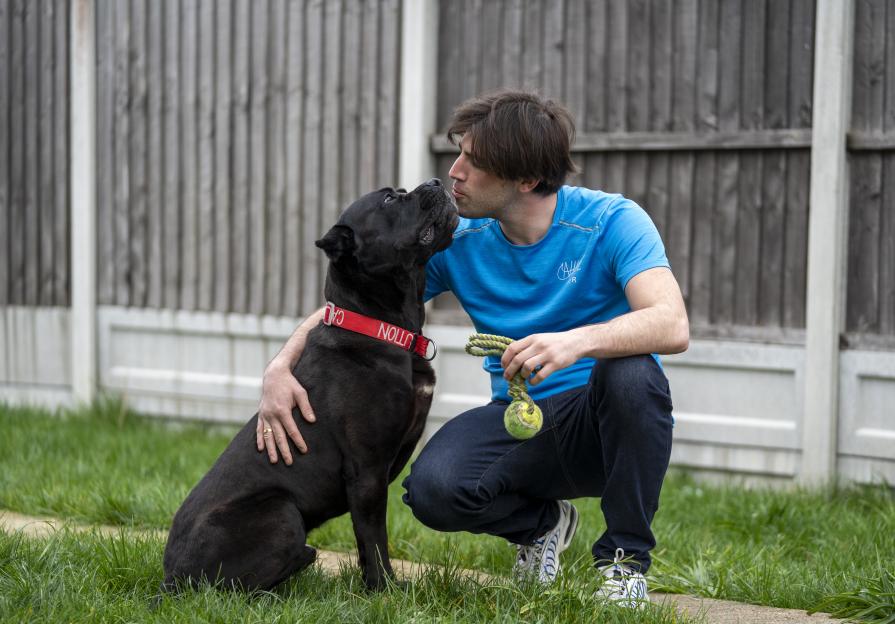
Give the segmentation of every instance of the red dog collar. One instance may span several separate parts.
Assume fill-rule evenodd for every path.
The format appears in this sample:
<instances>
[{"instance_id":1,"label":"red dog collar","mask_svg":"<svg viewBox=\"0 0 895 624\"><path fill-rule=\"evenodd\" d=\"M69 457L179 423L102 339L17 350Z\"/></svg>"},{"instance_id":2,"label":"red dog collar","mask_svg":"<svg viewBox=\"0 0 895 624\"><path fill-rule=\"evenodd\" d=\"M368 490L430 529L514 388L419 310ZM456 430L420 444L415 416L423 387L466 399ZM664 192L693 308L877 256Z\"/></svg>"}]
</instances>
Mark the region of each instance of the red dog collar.
<instances>
[{"instance_id":1,"label":"red dog collar","mask_svg":"<svg viewBox=\"0 0 895 624\"><path fill-rule=\"evenodd\" d=\"M437 346L431 339L379 320L346 310L327 301L323 316L323 324L338 327L375 338L379 340L393 344L413 353L428 361L432 361L437 353Z\"/></svg>"}]
</instances>

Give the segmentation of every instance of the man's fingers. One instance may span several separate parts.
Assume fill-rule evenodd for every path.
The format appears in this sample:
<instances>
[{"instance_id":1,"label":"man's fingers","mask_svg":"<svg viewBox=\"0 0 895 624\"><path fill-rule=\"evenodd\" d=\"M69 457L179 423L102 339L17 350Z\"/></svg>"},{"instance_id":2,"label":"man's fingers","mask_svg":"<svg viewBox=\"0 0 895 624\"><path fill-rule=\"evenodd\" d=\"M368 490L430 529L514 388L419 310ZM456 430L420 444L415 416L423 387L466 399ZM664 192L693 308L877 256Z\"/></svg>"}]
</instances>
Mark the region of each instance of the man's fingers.
<instances>
[{"instance_id":1,"label":"man's fingers","mask_svg":"<svg viewBox=\"0 0 895 624\"><path fill-rule=\"evenodd\" d=\"M288 440L285 431L279 422L274 421L271 425L273 429L273 437L275 444L283 458L283 459L287 466L292 464L292 458L288 443Z\"/></svg>"},{"instance_id":2,"label":"man's fingers","mask_svg":"<svg viewBox=\"0 0 895 624\"><path fill-rule=\"evenodd\" d=\"M505 368L505 372L504 377L509 380L522 368L526 361L536 355L536 349L532 346L520 351Z\"/></svg>"},{"instance_id":3,"label":"man's fingers","mask_svg":"<svg viewBox=\"0 0 895 624\"><path fill-rule=\"evenodd\" d=\"M307 446L295 423L291 413L290 412L288 419L286 419L285 429L286 433L301 453L307 453Z\"/></svg>"},{"instance_id":4,"label":"man's fingers","mask_svg":"<svg viewBox=\"0 0 895 624\"><path fill-rule=\"evenodd\" d=\"M275 441L273 437L273 428L267 423L262 433L264 442L268 455L270 463L277 463L278 458Z\"/></svg>"},{"instance_id":5,"label":"man's fingers","mask_svg":"<svg viewBox=\"0 0 895 624\"><path fill-rule=\"evenodd\" d=\"M518 354L525 349L528 343L528 338L526 338L521 340L515 341L509 344L501 357L501 366L505 369L509 367Z\"/></svg>"},{"instance_id":6,"label":"man's fingers","mask_svg":"<svg viewBox=\"0 0 895 624\"><path fill-rule=\"evenodd\" d=\"M305 420L312 423L316 421L316 417L310 403L307 392L300 384L295 392L295 399L301 413Z\"/></svg>"},{"instance_id":7,"label":"man's fingers","mask_svg":"<svg viewBox=\"0 0 895 624\"><path fill-rule=\"evenodd\" d=\"M259 452L264 450L263 428L266 426L264 420L259 416L257 420L256 427L256 445Z\"/></svg>"},{"instance_id":8,"label":"man's fingers","mask_svg":"<svg viewBox=\"0 0 895 624\"><path fill-rule=\"evenodd\" d=\"M557 370L556 366L551 363L546 365L539 369L535 375L529 381L530 385L535 386L540 383L556 370Z\"/></svg>"}]
</instances>

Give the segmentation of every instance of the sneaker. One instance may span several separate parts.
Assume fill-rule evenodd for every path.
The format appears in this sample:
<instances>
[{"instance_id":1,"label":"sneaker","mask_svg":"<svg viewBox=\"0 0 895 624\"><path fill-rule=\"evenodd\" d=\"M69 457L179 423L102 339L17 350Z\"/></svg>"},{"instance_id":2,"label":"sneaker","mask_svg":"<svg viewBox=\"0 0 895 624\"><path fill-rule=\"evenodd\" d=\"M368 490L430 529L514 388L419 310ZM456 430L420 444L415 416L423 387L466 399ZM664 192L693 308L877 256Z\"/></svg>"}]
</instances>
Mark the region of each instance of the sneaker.
<instances>
[{"instance_id":1,"label":"sneaker","mask_svg":"<svg viewBox=\"0 0 895 624\"><path fill-rule=\"evenodd\" d=\"M516 579L532 578L536 575L539 583L548 584L554 581L560 569L559 554L569 546L577 529L578 521L578 511L568 500L557 501L560 510L559 519L556 526L529 546L517 545L517 558L513 569Z\"/></svg>"},{"instance_id":2,"label":"sneaker","mask_svg":"<svg viewBox=\"0 0 895 624\"><path fill-rule=\"evenodd\" d=\"M643 608L649 601L647 590L647 584L644 576L623 563L624 557L623 548L616 549L614 563L600 568L603 578L602 584L596 593L597 597L626 608Z\"/></svg>"}]
</instances>

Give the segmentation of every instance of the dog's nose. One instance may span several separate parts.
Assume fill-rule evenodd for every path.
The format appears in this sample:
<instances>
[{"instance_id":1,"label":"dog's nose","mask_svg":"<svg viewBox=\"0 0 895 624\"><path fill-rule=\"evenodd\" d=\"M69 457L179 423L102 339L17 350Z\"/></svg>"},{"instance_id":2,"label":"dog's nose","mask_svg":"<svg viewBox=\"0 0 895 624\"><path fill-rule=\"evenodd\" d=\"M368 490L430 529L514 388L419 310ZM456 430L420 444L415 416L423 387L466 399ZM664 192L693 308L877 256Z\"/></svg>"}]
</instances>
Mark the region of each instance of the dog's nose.
<instances>
[{"instance_id":1,"label":"dog's nose","mask_svg":"<svg viewBox=\"0 0 895 624\"><path fill-rule=\"evenodd\" d=\"M433 178L427 182L426 181L426 185L431 186L438 187L442 186L441 180L437 178Z\"/></svg>"}]
</instances>

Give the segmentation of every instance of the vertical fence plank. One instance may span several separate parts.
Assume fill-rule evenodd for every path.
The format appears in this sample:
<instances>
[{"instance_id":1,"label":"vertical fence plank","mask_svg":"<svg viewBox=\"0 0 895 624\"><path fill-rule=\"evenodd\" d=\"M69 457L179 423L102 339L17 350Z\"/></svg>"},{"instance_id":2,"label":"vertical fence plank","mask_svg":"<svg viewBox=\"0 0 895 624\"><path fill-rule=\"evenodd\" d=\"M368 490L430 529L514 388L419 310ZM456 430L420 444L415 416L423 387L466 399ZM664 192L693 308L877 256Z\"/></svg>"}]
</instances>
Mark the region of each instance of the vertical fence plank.
<instances>
[{"instance_id":1,"label":"vertical fence plank","mask_svg":"<svg viewBox=\"0 0 895 624\"><path fill-rule=\"evenodd\" d=\"M628 97L626 80L628 72L627 62L628 36L628 0L609 0L607 18L608 50L607 63L604 76L601 82L607 88L606 107L606 131L611 132L620 132L625 130ZM604 189L616 193L624 193L626 153L616 152L605 155L604 174Z\"/></svg>"},{"instance_id":2,"label":"vertical fence plank","mask_svg":"<svg viewBox=\"0 0 895 624\"><path fill-rule=\"evenodd\" d=\"M43 306L53 305L54 284L55 214L54 153L57 141L52 131L54 94L55 50L54 23L57 11L55 3L48 0L44 0L40 5L38 16L39 24L39 54L40 58L39 77L39 108L38 119L40 204L39 257L34 259L38 266L39 275L37 303Z\"/></svg>"},{"instance_id":3,"label":"vertical fence plank","mask_svg":"<svg viewBox=\"0 0 895 624\"><path fill-rule=\"evenodd\" d=\"M692 203L694 164L693 153L680 152L671 154L670 161L671 174L668 232L667 240L668 258L685 298L689 298L690 291ZM698 32L698 0L677 0L675 7L674 25L675 39L674 81L672 87L672 125L675 130L688 132L693 130L696 110L695 91L697 72L696 48Z\"/></svg>"},{"instance_id":4,"label":"vertical fence plank","mask_svg":"<svg viewBox=\"0 0 895 624\"><path fill-rule=\"evenodd\" d=\"M455 41L454 46L459 44L462 51L461 96L463 100L478 94L480 89L482 69L482 45L481 36L482 0L455 0L464 5L463 14L463 24L461 32L462 39ZM387 12L391 9L380 0L382 11ZM387 44L388 38L383 38L379 44L383 45Z\"/></svg>"},{"instance_id":5,"label":"vertical fence plank","mask_svg":"<svg viewBox=\"0 0 895 624\"><path fill-rule=\"evenodd\" d=\"M653 0L650 9L650 83L648 129L657 132L668 131L671 127L673 38L672 4L664 0ZM666 240L669 205L669 156L667 152L657 152L649 155L648 163L646 208L655 224L661 236Z\"/></svg>"},{"instance_id":6,"label":"vertical fence plank","mask_svg":"<svg viewBox=\"0 0 895 624\"><path fill-rule=\"evenodd\" d=\"M895 335L895 152L890 151L882 156L883 164L882 178L884 186L881 201L880 253L879 272L879 333L890 336ZM886 106L881 126L886 133L895 133L895 3L890 1L887 6L885 30L887 34L884 85Z\"/></svg>"},{"instance_id":7,"label":"vertical fence plank","mask_svg":"<svg viewBox=\"0 0 895 624\"><path fill-rule=\"evenodd\" d=\"M542 3L535 1L524 4L523 14L522 65L522 85L529 89L539 89L541 85L543 66L543 25L544 13ZM467 96L474 94L467 92Z\"/></svg>"},{"instance_id":8,"label":"vertical fence plank","mask_svg":"<svg viewBox=\"0 0 895 624\"><path fill-rule=\"evenodd\" d=\"M230 230L229 245L231 256L231 308L233 312L244 313L248 311L248 285L250 277L248 253L250 228L248 207L249 201L249 119L248 115L250 92L249 80L250 0L234 0L233 89L233 147L231 151L232 167L232 222Z\"/></svg>"},{"instance_id":9,"label":"vertical fence plank","mask_svg":"<svg viewBox=\"0 0 895 624\"><path fill-rule=\"evenodd\" d=\"M846 327L849 331L864 332L872 331L878 323L879 297L879 236L880 228L882 159L878 152L851 154L849 240L848 248L847 301ZM879 74L885 61L885 0L858 0L855 9L855 50L852 127L870 132L881 130L883 91Z\"/></svg>"},{"instance_id":10,"label":"vertical fence plank","mask_svg":"<svg viewBox=\"0 0 895 624\"><path fill-rule=\"evenodd\" d=\"M233 28L231 0L221 0L215 3L215 80L213 166L214 187L213 192L214 230L214 310L229 311L231 307L230 293L231 289L230 243L231 229L231 178L232 174L230 155L233 148L231 132L232 82L232 48Z\"/></svg>"},{"instance_id":11,"label":"vertical fence plank","mask_svg":"<svg viewBox=\"0 0 895 624\"><path fill-rule=\"evenodd\" d=\"M251 41L249 133L250 172L249 183L249 201L250 227L247 231L249 239L249 311L254 314L262 314L264 307L266 244L267 163L266 144L266 120L268 95L268 15L269 3L253 2L252 7L251 26Z\"/></svg>"},{"instance_id":12,"label":"vertical fence plank","mask_svg":"<svg viewBox=\"0 0 895 624\"><path fill-rule=\"evenodd\" d=\"M340 157L341 162L339 184L340 193L339 208L344 209L361 194L357 185L357 179L359 163L358 150L360 87L360 69L362 61L361 32L361 3L353 1L345 2L342 34L344 45L341 57L341 65L340 72L342 77L341 96L342 114L340 126L341 130Z\"/></svg>"},{"instance_id":13,"label":"vertical fence plank","mask_svg":"<svg viewBox=\"0 0 895 624\"><path fill-rule=\"evenodd\" d=\"M25 159L23 158L25 146L25 87L24 54L25 41L24 22L25 5L24 0L16 0L12 5L10 42L11 46L11 84L9 88L9 100L11 104L10 119L10 181L9 251L10 287L8 303L13 304L25 304L24 288L25 252L24 243L25 227L21 207L24 201L24 191Z\"/></svg>"},{"instance_id":14,"label":"vertical fence plank","mask_svg":"<svg viewBox=\"0 0 895 624\"><path fill-rule=\"evenodd\" d=\"M322 62L323 68L321 142L321 184L323 189L335 189L339 179L339 130L340 110L339 103L341 51L341 19L342 1L331 0L325 3L323 18L323 30L324 36ZM395 144L393 136L388 134L392 127L393 118L387 113L397 110L397 104L390 101L386 92L395 83L380 79L378 98L380 102L378 106L383 123L377 143L378 186L396 184L388 172L388 156L394 153ZM339 213L338 194L328 190L320 195L320 233L324 232L336 222ZM324 284L327 266L318 250L316 262L319 283ZM392 22L392 16L384 11L380 18L383 31L389 23L400 24L400 20ZM388 65L382 67L382 78L388 77ZM393 42L399 41L399 36L385 38Z\"/></svg>"},{"instance_id":15,"label":"vertical fence plank","mask_svg":"<svg viewBox=\"0 0 895 624\"><path fill-rule=\"evenodd\" d=\"M735 153L722 153L717 156L718 178L716 210L714 225L714 243L712 252L715 262L712 280L712 322L728 326L734 319L735 280L737 255L736 240L736 226L738 207L737 185L739 174L739 155ZM742 17L741 0L729 0L720 6L719 97L718 102L719 126L722 131L736 131L740 128L739 89L741 70L741 33L740 28Z\"/></svg>"},{"instance_id":16,"label":"vertical fence plank","mask_svg":"<svg viewBox=\"0 0 895 624\"><path fill-rule=\"evenodd\" d=\"M70 285L70 233L69 229L70 189L70 175L69 171L70 153L69 104L70 100L69 91L71 87L69 79L69 31L71 0L67 0L59 5L55 28L56 44L55 48L56 60L53 132L56 139L56 146L54 150L55 164L55 233L56 248L55 255L54 300L55 304L65 306L71 304Z\"/></svg>"},{"instance_id":17,"label":"vertical fence plank","mask_svg":"<svg viewBox=\"0 0 895 624\"><path fill-rule=\"evenodd\" d=\"M523 31L524 17L523 0L507 0L504 15L503 27L501 32L502 48L500 59L501 69L502 85L506 87L517 88L522 86L523 82L522 65L519 61L523 52ZM456 100L452 105L458 104L460 100Z\"/></svg>"},{"instance_id":18,"label":"vertical fence plank","mask_svg":"<svg viewBox=\"0 0 895 624\"><path fill-rule=\"evenodd\" d=\"M710 324L713 258L712 251L714 232L713 214L716 202L716 155L708 151L695 155L694 167L691 270L690 274L689 311L691 322L698 326L706 326ZM716 131L718 122L717 110L719 38L718 25L719 9L717 1L700 2L699 13L699 37L695 126L697 131L704 132Z\"/></svg>"},{"instance_id":19,"label":"vertical fence plank","mask_svg":"<svg viewBox=\"0 0 895 624\"><path fill-rule=\"evenodd\" d=\"M166 0L164 7L164 30L163 34L164 48L163 143L163 201L164 205L163 224L164 273L163 304L165 308L176 309L180 307L181 256L180 250L181 172L182 155L180 148L181 125L180 121L180 60L181 56L180 35L181 24L178 0Z\"/></svg>"},{"instance_id":20,"label":"vertical fence plank","mask_svg":"<svg viewBox=\"0 0 895 624\"><path fill-rule=\"evenodd\" d=\"M286 11L285 0L274 0L271 5L270 24L268 33L270 68L269 85L270 95L267 119L267 137L268 189L267 212L266 255L267 265L263 276L257 278L266 280L265 292L266 298L265 309L267 313L277 314L281 313L284 282L284 246L286 242L284 226L285 220L285 126L286 40ZM338 110L337 99L330 104ZM334 68L332 72L338 76L338 68ZM330 188L335 191L336 183Z\"/></svg>"},{"instance_id":21,"label":"vertical fence plank","mask_svg":"<svg viewBox=\"0 0 895 624\"><path fill-rule=\"evenodd\" d=\"M181 65L180 98L181 132L180 136L181 164L180 174L182 191L180 208L181 257L180 309L195 310L197 306L199 246L198 231L198 154L199 132L197 116L198 110L198 55L199 51L198 0L183 0L180 5L181 19L180 35Z\"/></svg>"},{"instance_id":22,"label":"vertical fence plank","mask_svg":"<svg viewBox=\"0 0 895 624\"><path fill-rule=\"evenodd\" d=\"M628 30L628 43L626 89L630 95L626 112L626 130L631 131L645 131L649 129L649 108L651 100L650 61L650 29L651 23L649 6L646 0L635 0L629 3ZM632 152L627 155L624 189L626 196L642 206L646 206L648 155L643 152Z\"/></svg>"},{"instance_id":23,"label":"vertical fence plank","mask_svg":"<svg viewBox=\"0 0 895 624\"><path fill-rule=\"evenodd\" d=\"M39 62L39 26L40 16L38 3L28 2L25 7L25 123L25 144L22 154L25 160L24 225L25 242L24 263L24 304L35 306L38 302L38 288L40 256L39 239L41 212L40 214L41 199L39 169L38 136Z\"/></svg>"},{"instance_id":24,"label":"vertical fence plank","mask_svg":"<svg viewBox=\"0 0 895 624\"><path fill-rule=\"evenodd\" d=\"M362 31L361 103L360 112L359 163L358 179L359 193L363 194L374 190L376 146L377 107L376 88L378 77L378 59L379 55L378 44L378 2L371 0L365 0L363 4ZM312 84L313 80L310 74L306 78L306 85ZM310 55L315 48L308 47L308 52ZM462 97L458 90L457 97Z\"/></svg>"},{"instance_id":25,"label":"vertical fence plank","mask_svg":"<svg viewBox=\"0 0 895 624\"><path fill-rule=\"evenodd\" d=\"M583 128L586 105L587 79L587 67L590 61L587 54L588 39L586 5L585 0L567 0L564 26L564 55L562 59L563 77L563 90L561 98L571 113L576 124L576 128ZM496 58L495 54L488 58Z\"/></svg>"},{"instance_id":26,"label":"vertical fence plank","mask_svg":"<svg viewBox=\"0 0 895 624\"><path fill-rule=\"evenodd\" d=\"M163 122L162 111L164 51L162 3L150 0L147 4L147 37L146 56L147 93L146 122L147 141L146 180L147 187L146 198L146 283L145 306L152 308L162 308L163 266L162 234L163 218L162 185L162 144Z\"/></svg>"},{"instance_id":27,"label":"vertical fence plank","mask_svg":"<svg viewBox=\"0 0 895 624\"><path fill-rule=\"evenodd\" d=\"M438 54L439 62L437 123L440 130L446 124L452 109L461 98L462 62L462 48L456 43L460 36L464 3L458 2L439 2L439 50ZM360 44L362 64L361 76L364 76L368 62L366 46L369 29L367 13L369 9L364 3L363 27L357 39ZM361 95L364 90L361 84Z\"/></svg>"},{"instance_id":28,"label":"vertical fence plank","mask_svg":"<svg viewBox=\"0 0 895 624\"><path fill-rule=\"evenodd\" d=\"M503 10L506 5L506 2L486 2L482 8L481 25L483 35L481 45L481 59L479 64L481 68L479 90L484 91L490 91L502 86L501 75L501 64L496 61L500 58L502 42L501 32L502 28L501 21Z\"/></svg>"},{"instance_id":29,"label":"vertical fence plank","mask_svg":"<svg viewBox=\"0 0 895 624\"><path fill-rule=\"evenodd\" d=\"M542 94L551 98L562 98L563 90L564 31L563 26L567 0L552 0L545 3L544 9L543 26L544 35L542 56L543 60L543 68L540 86ZM487 59L483 58L481 65L487 64ZM483 33L483 37L488 37L489 33Z\"/></svg>"},{"instance_id":30,"label":"vertical fence plank","mask_svg":"<svg viewBox=\"0 0 895 624\"><path fill-rule=\"evenodd\" d=\"M9 222L11 214L10 191L11 180L9 173L11 139L9 134L10 128L9 118L10 102L10 24L12 20L12 2L0 2L0 305L6 305L9 301L10 277L9 273L10 263L10 239ZM6 350L4 347L4 354L0 359L0 379L4 379ZM3 346L2 340L4 335L2 317L0 317L0 346Z\"/></svg>"},{"instance_id":31,"label":"vertical fence plank","mask_svg":"<svg viewBox=\"0 0 895 624\"><path fill-rule=\"evenodd\" d=\"M320 212L320 201L321 145L320 141L322 64L323 43L321 34L323 25L322 6L320 0L311 0L306 9L304 38L306 59L302 165L303 186L302 191L302 313L306 315L312 312L320 303L322 289L319 274L319 257L314 243L321 233ZM373 21L365 23L364 38L365 47L370 46L364 53L370 56L365 59L365 101L363 123L364 140L362 150L366 185L362 187L362 192L367 192L372 185L372 174L375 169L376 138L376 43L379 30L375 3L368 1L365 6L365 20Z\"/></svg>"},{"instance_id":32,"label":"vertical fence plank","mask_svg":"<svg viewBox=\"0 0 895 624\"><path fill-rule=\"evenodd\" d=\"M377 166L378 164L376 187L391 186L397 184L397 136L399 104L398 94L399 58L399 36L383 38L380 42L380 48L377 115L379 119L377 139ZM380 32L384 32L388 24L400 25L400 0L382 0L380 16Z\"/></svg>"},{"instance_id":33,"label":"vertical fence plank","mask_svg":"<svg viewBox=\"0 0 895 624\"><path fill-rule=\"evenodd\" d=\"M131 276L129 305L143 307L146 303L147 252L146 247L147 195L146 168L147 89L146 76L146 8L144 0L131 0L131 30L130 53L132 61L129 79L129 103L128 112L131 131L129 138L130 184L129 190L130 222L130 236L122 242L129 250Z\"/></svg>"},{"instance_id":34,"label":"vertical fence plank","mask_svg":"<svg viewBox=\"0 0 895 624\"><path fill-rule=\"evenodd\" d=\"M784 252L783 327L805 328L805 300L807 269L808 194L810 170L810 154L806 149L787 153L786 207ZM789 59L788 124L794 128L811 127L814 49L814 0L792 0Z\"/></svg>"},{"instance_id":35,"label":"vertical fence plank","mask_svg":"<svg viewBox=\"0 0 895 624\"><path fill-rule=\"evenodd\" d=\"M131 23L129 2L115 3L114 85L115 91L114 111L115 123L113 154L113 179L114 189L113 216L115 224L114 249L114 261L116 265L114 303L123 306L130 305L130 289L131 273L129 248L130 232L130 208L129 204L130 180L129 146L128 141L131 130L128 112L129 104L130 40Z\"/></svg>"},{"instance_id":36,"label":"vertical fence plank","mask_svg":"<svg viewBox=\"0 0 895 624\"><path fill-rule=\"evenodd\" d=\"M763 326L780 327L782 323L783 292L785 276L780 268L784 263L786 175L786 153L782 150L768 150L763 153L762 170L760 247L758 321ZM790 0L768 3L765 28L766 36L766 50L763 74L765 90L764 98L763 127L777 129L788 127L787 95L788 71L788 41L790 30Z\"/></svg>"},{"instance_id":37,"label":"vertical fence plank","mask_svg":"<svg viewBox=\"0 0 895 624\"><path fill-rule=\"evenodd\" d=\"M595 0L586 4L586 14L588 50L586 71L587 83L591 85L602 84L606 79L606 71L608 51L607 24L608 9L606 0ZM582 126L583 131L590 132L606 130L606 90L592 88L586 90L584 118ZM581 179L582 184L587 187L605 189L605 155L598 153L592 153L584 156L584 169Z\"/></svg>"},{"instance_id":38,"label":"vertical fence plank","mask_svg":"<svg viewBox=\"0 0 895 624\"><path fill-rule=\"evenodd\" d=\"M96 62L97 85L96 89L97 141L97 251L97 303L108 305L115 303L115 274L114 249L115 233L114 210L115 188L114 184L115 88L114 76L115 42L115 4L101 1L96 6L96 33L108 33L97 39Z\"/></svg>"},{"instance_id":39,"label":"vertical fence plank","mask_svg":"<svg viewBox=\"0 0 895 624\"><path fill-rule=\"evenodd\" d=\"M302 94L304 58L303 53L303 0L289 0L287 23L287 61L286 164L286 215L285 226L287 241L285 252L286 276L283 313L289 315L302 314L301 287L303 274L302 263L302 246L304 242L302 235L301 203L303 186L302 169L303 150L302 139L303 99ZM346 175L351 181L356 181L357 167L355 160L353 165L348 165ZM355 111L352 118L354 128L346 131L353 134L352 141L356 135L357 115ZM357 96L347 92L345 97L356 103ZM360 63L360 55L355 55L355 62ZM356 73L352 85L356 88L357 80ZM360 39L358 35L355 45L359 45ZM352 152L351 157L357 159L356 153ZM351 2L352 7L358 7L357 3Z\"/></svg>"},{"instance_id":40,"label":"vertical fence plank","mask_svg":"<svg viewBox=\"0 0 895 624\"><path fill-rule=\"evenodd\" d=\"M215 104L215 16L216 0L202 0L199 10L198 47L199 60L198 71L198 187L197 262L198 266L196 307L202 310L212 310L216 277L215 252L214 159Z\"/></svg>"},{"instance_id":41,"label":"vertical fence plank","mask_svg":"<svg viewBox=\"0 0 895 624\"><path fill-rule=\"evenodd\" d=\"M737 228L737 246L738 250L736 278L735 319L738 324L755 325L758 320L761 242L761 222L762 154L749 151L740 156L739 205ZM742 128L748 130L759 129L763 126L764 98L764 45L766 0L751 0L743 3L743 54L740 96L742 103Z\"/></svg>"}]
</instances>

